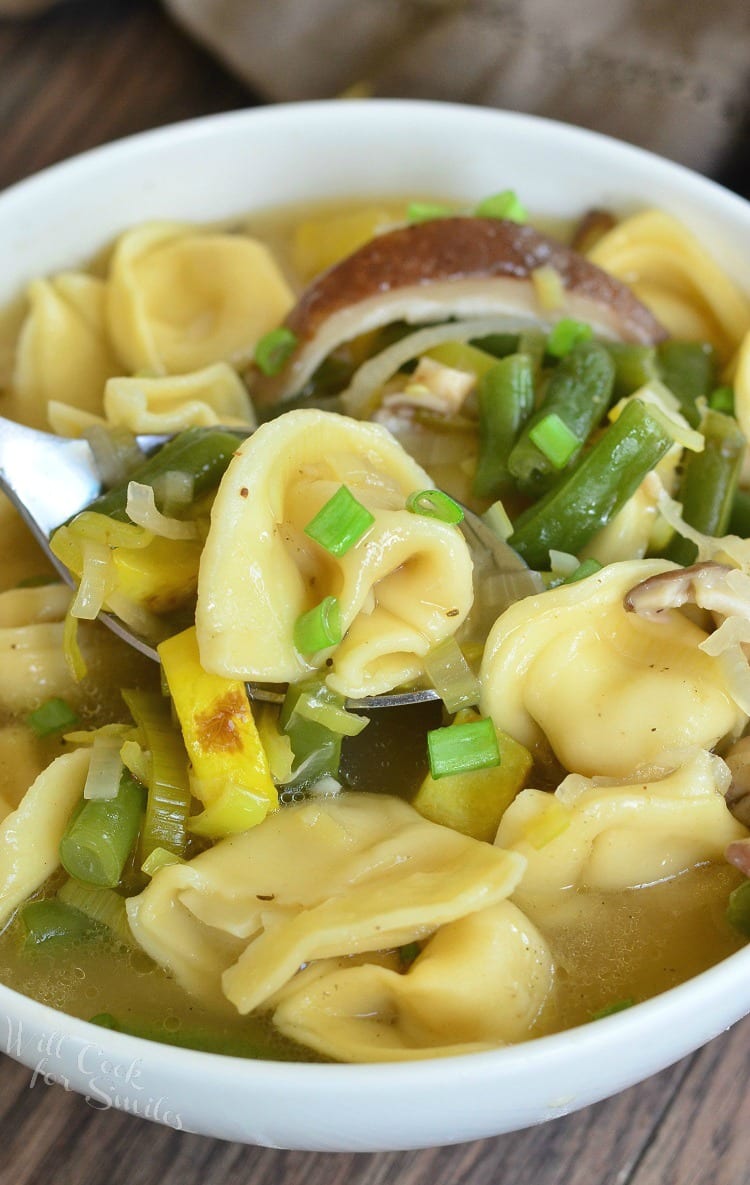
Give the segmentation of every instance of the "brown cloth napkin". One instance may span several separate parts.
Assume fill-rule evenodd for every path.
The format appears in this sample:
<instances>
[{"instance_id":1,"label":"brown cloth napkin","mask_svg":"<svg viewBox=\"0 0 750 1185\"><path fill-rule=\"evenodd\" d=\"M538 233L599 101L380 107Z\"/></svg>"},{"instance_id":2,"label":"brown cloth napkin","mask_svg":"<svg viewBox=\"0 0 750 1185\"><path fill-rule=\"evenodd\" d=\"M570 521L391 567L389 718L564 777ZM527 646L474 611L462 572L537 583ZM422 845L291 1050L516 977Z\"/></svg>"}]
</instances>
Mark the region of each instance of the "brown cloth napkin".
<instances>
[{"instance_id":1,"label":"brown cloth napkin","mask_svg":"<svg viewBox=\"0 0 750 1185\"><path fill-rule=\"evenodd\" d=\"M359 83L366 94L455 100L535 113L592 128L649 148L707 173L715 170L742 129L750 109L750 0L304 0L163 0L166 7L182 25L252 87L273 101L333 96ZM46 0L0 0L0 15L40 9Z\"/></svg>"}]
</instances>

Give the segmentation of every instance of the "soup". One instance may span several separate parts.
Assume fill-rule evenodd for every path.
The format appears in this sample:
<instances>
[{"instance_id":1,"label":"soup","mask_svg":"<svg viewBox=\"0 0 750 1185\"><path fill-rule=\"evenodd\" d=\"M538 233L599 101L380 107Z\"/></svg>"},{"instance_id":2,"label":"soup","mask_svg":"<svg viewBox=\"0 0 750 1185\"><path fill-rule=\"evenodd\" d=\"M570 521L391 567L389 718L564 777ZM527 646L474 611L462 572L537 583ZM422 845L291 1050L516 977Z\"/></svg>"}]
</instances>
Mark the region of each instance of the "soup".
<instances>
[{"instance_id":1,"label":"soup","mask_svg":"<svg viewBox=\"0 0 750 1185\"><path fill-rule=\"evenodd\" d=\"M75 597L61 586L5 503L0 624L7 671L0 685L0 974L7 985L78 1016L161 1040L255 1057L371 1061L478 1051L586 1022L664 991L740 948L749 929L742 742L750 710L746 655L748 531L744 503L750 307L683 228L656 211L620 221L600 212L548 239L509 190L465 211L428 201L335 204L206 229L163 223L132 228L89 270L37 280L3 320L2 414L90 441L106 487L99 500L53 534L53 550L80 582ZM162 671L93 621L105 608L158 650ZM145 459L135 434L174 435L161 451ZM402 691L433 693L408 706L367 706ZM494 561L476 537L490 531Z\"/></svg>"}]
</instances>

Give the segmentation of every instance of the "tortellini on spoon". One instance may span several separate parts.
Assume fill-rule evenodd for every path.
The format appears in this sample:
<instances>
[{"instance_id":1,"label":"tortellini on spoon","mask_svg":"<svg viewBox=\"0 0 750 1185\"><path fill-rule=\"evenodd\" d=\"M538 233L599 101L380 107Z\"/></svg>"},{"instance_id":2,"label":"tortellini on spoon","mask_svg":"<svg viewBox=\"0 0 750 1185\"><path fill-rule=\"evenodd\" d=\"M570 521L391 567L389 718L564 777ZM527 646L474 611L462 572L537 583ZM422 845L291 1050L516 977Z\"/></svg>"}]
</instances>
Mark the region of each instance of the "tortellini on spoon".
<instances>
[{"instance_id":1,"label":"tortellini on spoon","mask_svg":"<svg viewBox=\"0 0 750 1185\"><path fill-rule=\"evenodd\" d=\"M680 611L668 609L656 620L626 611L623 601L628 591L650 576L676 567L663 560L639 560L614 563L584 580L530 597L513 605L499 617L489 635L481 669L482 709L499 727L530 749L543 752L548 746L565 769L587 776L628 777L634 769L656 763L663 753L697 745L710 750L726 736L739 733L748 719L731 695L721 660L698 649L708 634Z\"/></svg>"},{"instance_id":2,"label":"tortellini on spoon","mask_svg":"<svg viewBox=\"0 0 750 1185\"><path fill-rule=\"evenodd\" d=\"M384 693L421 675L427 651L455 633L473 605L472 562L469 549L458 527L405 509L408 496L433 486L431 479L381 426L330 413L308 409L292 411L264 425L238 448L218 491L200 567L196 620L202 665L212 673L264 682L294 682L322 667L333 690L354 698ZM355 545L338 557L306 534L305 527L344 485L372 517L372 523ZM300 654L294 642L295 622L329 596L337 599L343 634L342 642L311 655Z\"/></svg>"}]
</instances>

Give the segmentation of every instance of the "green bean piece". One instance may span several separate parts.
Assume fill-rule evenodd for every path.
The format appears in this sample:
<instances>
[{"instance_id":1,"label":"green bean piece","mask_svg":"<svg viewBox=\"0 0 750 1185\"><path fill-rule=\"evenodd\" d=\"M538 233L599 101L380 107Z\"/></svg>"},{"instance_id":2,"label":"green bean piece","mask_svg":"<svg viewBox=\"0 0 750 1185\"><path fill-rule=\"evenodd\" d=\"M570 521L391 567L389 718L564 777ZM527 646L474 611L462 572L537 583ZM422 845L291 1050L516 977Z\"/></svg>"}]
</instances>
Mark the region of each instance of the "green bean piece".
<instances>
[{"instance_id":1,"label":"green bean piece","mask_svg":"<svg viewBox=\"0 0 750 1185\"><path fill-rule=\"evenodd\" d=\"M512 354L498 362L484 374L478 385L477 394L479 413L479 457L472 490L477 497L496 499L513 483L508 468L508 458L523 424L532 412L534 404L534 387L532 363L529 357L523 354Z\"/></svg>"},{"instance_id":2,"label":"green bean piece","mask_svg":"<svg viewBox=\"0 0 750 1185\"><path fill-rule=\"evenodd\" d=\"M656 347L636 344L607 342L606 347L615 365L614 394L615 402L634 393L649 382L660 378Z\"/></svg>"},{"instance_id":3,"label":"green bean piece","mask_svg":"<svg viewBox=\"0 0 750 1185\"><path fill-rule=\"evenodd\" d=\"M157 478L170 471L186 472L193 477L193 496L195 500L217 486L241 441L240 436L216 429L189 428L164 445L142 465L132 473L129 480L152 486ZM124 483L99 496L87 509L123 522L129 521L126 512L128 482Z\"/></svg>"},{"instance_id":4,"label":"green bean piece","mask_svg":"<svg viewBox=\"0 0 750 1185\"><path fill-rule=\"evenodd\" d=\"M750 492L738 489L735 493L731 509L728 527L728 533L744 538L750 538Z\"/></svg>"},{"instance_id":5,"label":"green bean piece","mask_svg":"<svg viewBox=\"0 0 750 1185\"><path fill-rule=\"evenodd\" d=\"M685 522L702 533L713 536L722 536L727 533L745 453L746 441L735 419L717 411L709 410L702 421L701 430L706 441L703 452L687 454L678 496L682 506L682 515ZM675 533L665 553L666 557L673 561L687 566L694 562L698 551L696 543Z\"/></svg>"},{"instance_id":6,"label":"green bean piece","mask_svg":"<svg viewBox=\"0 0 750 1185\"><path fill-rule=\"evenodd\" d=\"M600 421L610 403L614 385L615 366L609 353L600 343L587 339L576 345L559 363L550 376L543 402L526 424L510 454L508 468L519 489L530 496L538 496L552 487L560 474L554 463L533 441L531 434L539 423L551 414L557 415L580 443L571 455L567 465L574 463L590 434Z\"/></svg>"},{"instance_id":7,"label":"green bean piece","mask_svg":"<svg viewBox=\"0 0 750 1185\"><path fill-rule=\"evenodd\" d=\"M60 862L69 875L89 885L113 888L119 883L140 828L144 803L144 789L127 771L123 770L117 795L107 800L85 799L69 822L60 843Z\"/></svg>"},{"instance_id":8,"label":"green bean piece","mask_svg":"<svg viewBox=\"0 0 750 1185\"><path fill-rule=\"evenodd\" d=\"M518 352L519 344L519 335L511 333L494 333L481 338L472 340L470 344L483 351L499 359L503 358L510 354Z\"/></svg>"},{"instance_id":9,"label":"green bean piece","mask_svg":"<svg viewBox=\"0 0 750 1185\"><path fill-rule=\"evenodd\" d=\"M303 695L313 693L337 698L343 707L343 699L331 692L317 679L290 685L281 710L279 722L281 728L289 737L294 757L292 780L284 785L287 793L302 790L326 777L338 778L341 756L342 734L335 732L318 722L306 718L295 711L297 703Z\"/></svg>"},{"instance_id":10,"label":"green bean piece","mask_svg":"<svg viewBox=\"0 0 750 1185\"><path fill-rule=\"evenodd\" d=\"M76 908L54 899L44 899L28 903L21 912L22 921L26 931L25 948L37 948L49 942L74 942L82 939L86 939L103 932L96 922Z\"/></svg>"},{"instance_id":11,"label":"green bean piece","mask_svg":"<svg viewBox=\"0 0 750 1185\"><path fill-rule=\"evenodd\" d=\"M692 427L697 427L701 419L701 412L697 403L699 398L708 398L716 385L716 362L714 348L707 344L694 342L679 342L670 340L662 343L658 348L658 360L661 379L679 401L682 413Z\"/></svg>"},{"instance_id":12,"label":"green bean piece","mask_svg":"<svg viewBox=\"0 0 750 1185\"><path fill-rule=\"evenodd\" d=\"M656 409L636 399L627 404L618 418L544 497L518 517L508 542L532 568L545 569L550 565L549 548L578 554L598 530L607 524L627 502L648 472L659 462L674 442L666 420Z\"/></svg>"}]
</instances>

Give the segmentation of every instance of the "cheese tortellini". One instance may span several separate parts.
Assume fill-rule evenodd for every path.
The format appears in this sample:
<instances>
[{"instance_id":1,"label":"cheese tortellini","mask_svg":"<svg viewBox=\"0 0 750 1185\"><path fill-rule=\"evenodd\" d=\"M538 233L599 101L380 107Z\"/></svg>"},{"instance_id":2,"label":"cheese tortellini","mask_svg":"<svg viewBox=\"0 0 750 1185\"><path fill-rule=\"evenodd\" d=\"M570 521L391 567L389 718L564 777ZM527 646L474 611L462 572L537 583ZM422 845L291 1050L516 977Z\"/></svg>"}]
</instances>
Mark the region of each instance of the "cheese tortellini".
<instances>
[{"instance_id":1,"label":"cheese tortellini","mask_svg":"<svg viewBox=\"0 0 750 1185\"><path fill-rule=\"evenodd\" d=\"M741 730L747 720L729 692L721 662L698 649L707 634L678 610L666 610L657 621L624 609L623 596L642 580L675 566L659 559L616 562L584 580L521 600L501 615L489 635L481 670L483 711L501 728L530 749L540 752L548 745L565 769L587 776L629 777L635 769L655 763L664 752L696 745L711 749L725 736Z\"/></svg>"},{"instance_id":2,"label":"cheese tortellini","mask_svg":"<svg viewBox=\"0 0 750 1185\"><path fill-rule=\"evenodd\" d=\"M145 892L127 902L130 924L138 943L188 991L211 1005L231 1005L243 1015L263 1006L293 979L303 964L391 949L430 936L440 927L505 901L518 883L524 868L523 858L424 820L405 802L388 796L357 793L284 807L251 831L223 840L188 863L160 868Z\"/></svg>"},{"instance_id":3,"label":"cheese tortellini","mask_svg":"<svg viewBox=\"0 0 750 1185\"><path fill-rule=\"evenodd\" d=\"M631 776L621 782L570 774L553 795L533 789L523 790L503 815L496 839L498 846L521 853L528 862L520 888L524 896L570 888L612 891L640 888L677 875L709 861L722 861L726 845L748 833L727 809L724 794L731 778L726 764L716 754L700 749L690 755L676 769Z\"/></svg>"},{"instance_id":4,"label":"cheese tortellini","mask_svg":"<svg viewBox=\"0 0 750 1185\"><path fill-rule=\"evenodd\" d=\"M107 382L104 393L104 407L109 423L127 428L134 433L177 433L189 427L234 426L255 427L255 416L246 388L236 371L223 361L188 374L153 378L136 376L112 378Z\"/></svg>"},{"instance_id":5,"label":"cheese tortellini","mask_svg":"<svg viewBox=\"0 0 750 1185\"><path fill-rule=\"evenodd\" d=\"M249 362L258 339L280 323L293 303L292 293L266 246L247 236L201 230L183 224L156 222L140 225L120 237L112 257L107 296L107 318L112 341L123 365L131 372L143 371L155 375L187 373L223 360L239 365Z\"/></svg>"},{"instance_id":6,"label":"cheese tortellini","mask_svg":"<svg viewBox=\"0 0 750 1185\"><path fill-rule=\"evenodd\" d=\"M368 1062L468 1053L527 1038L552 990L554 974L549 947L534 926L515 905L505 901L441 926L405 973L394 966L345 959L321 961L302 972L274 998L274 1024L282 1033L326 1056L347 1061Z\"/></svg>"},{"instance_id":7,"label":"cheese tortellini","mask_svg":"<svg viewBox=\"0 0 750 1185\"><path fill-rule=\"evenodd\" d=\"M459 528L405 509L406 496L432 486L430 478L381 426L315 410L297 410L264 425L239 448L224 477L214 505L211 526L201 560L196 621L202 664L213 673L269 682L298 681L317 667L328 666L328 685L347 696L358 697L385 692L420 675L425 654L459 629L473 602L472 559ZM343 485L372 513L375 522L355 546L338 559L304 534L304 527ZM338 598L344 637L338 646L306 658L294 648L294 622L328 595Z\"/></svg>"},{"instance_id":8,"label":"cheese tortellini","mask_svg":"<svg viewBox=\"0 0 750 1185\"><path fill-rule=\"evenodd\" d=\"M0 709L7 711L27 711L46 698L74 695L75 684L65 659L63 644L64 617L72 595L69 589L60 583L37 588L11 589L0 594Z\"/></svg>"}]
</instances>

